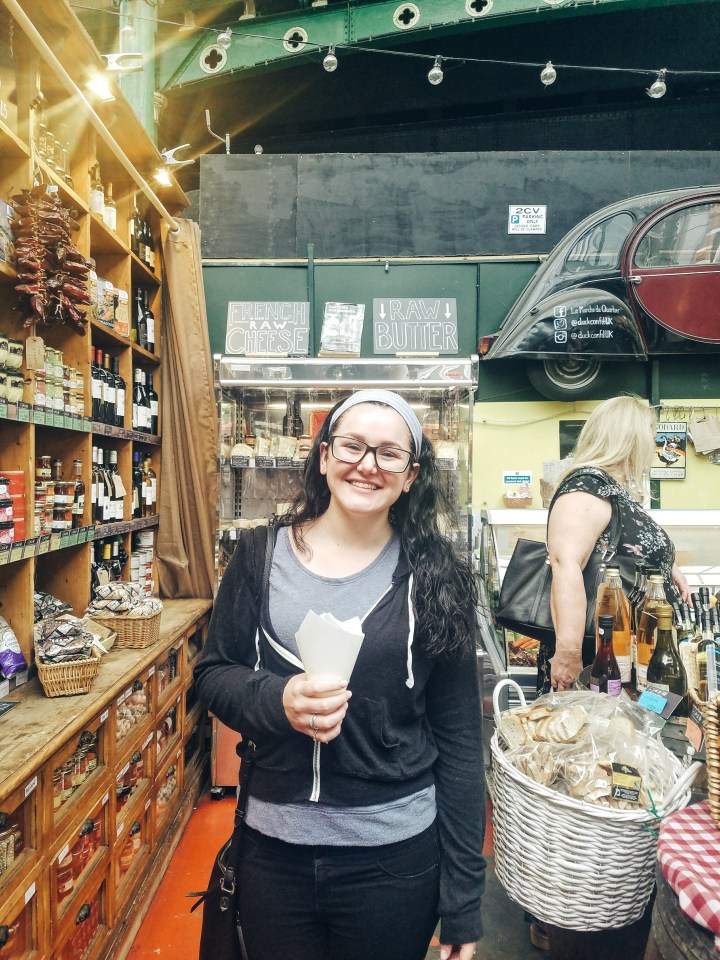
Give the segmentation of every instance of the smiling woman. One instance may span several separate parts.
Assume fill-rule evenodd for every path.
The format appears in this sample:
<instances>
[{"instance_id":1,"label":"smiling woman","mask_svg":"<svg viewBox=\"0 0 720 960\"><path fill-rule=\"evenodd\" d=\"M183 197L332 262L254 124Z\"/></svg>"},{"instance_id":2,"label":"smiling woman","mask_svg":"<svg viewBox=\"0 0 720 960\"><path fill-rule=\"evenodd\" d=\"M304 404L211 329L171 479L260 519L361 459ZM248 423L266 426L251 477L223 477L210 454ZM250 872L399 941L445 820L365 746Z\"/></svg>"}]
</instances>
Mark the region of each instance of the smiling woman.
<instances>
[{"instance_id":1,"label":"smiling woman","mask_svg":"<svg viewBox=\"0 0 720 960\"><path fill-rule=\"evenodd\" d=\"M262 538L247 530L222 579L204 653L195 673L200 696L219 719L257 745L238 871L243 935L250 960L365 960L423 960L439 917L442 960L469 960L482 933L480 906L483 884L484 787L474 624L476 589L472 571L439 530L450 514L438 486L433 450L414 412L399 395L379 389L355 393L334 407L322 425L305 464L302 490L277 528L267 595L256 600L248 586L253 568L263 564ZM360 621L364 638L350 679L305 674L294 636L309 610Z\"/></svg>"}]
</instances>

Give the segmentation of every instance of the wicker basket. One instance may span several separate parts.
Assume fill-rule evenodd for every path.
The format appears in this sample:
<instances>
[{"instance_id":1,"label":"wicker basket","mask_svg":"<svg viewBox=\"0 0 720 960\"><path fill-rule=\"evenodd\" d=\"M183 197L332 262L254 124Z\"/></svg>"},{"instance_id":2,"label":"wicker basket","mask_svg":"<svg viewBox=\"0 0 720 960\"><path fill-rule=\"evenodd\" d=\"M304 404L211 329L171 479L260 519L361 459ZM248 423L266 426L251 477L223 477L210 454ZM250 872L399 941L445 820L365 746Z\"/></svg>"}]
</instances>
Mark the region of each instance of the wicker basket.
<instances>
[{"instance_id":1,"label":"wicker basket","mask_svg":"<svg viewBox=\"0 0 720 960\"><path fill-rule=\"evenodd\" d=\"M514 767L506 757L495 733L492 740L494 846L496 874L509 896L538 919L563 928L587 931L626 926L642 916L653 890L657 840L648 828L657 822L650 812L607 809L571 798L540 785ZM659 812L663 815L687 805L699 763L684 771L677 760L678 781ZM497 692L505 685L515 687L522 705L525 699L518 685L506 679L496 686L494 697L496 717L498 712Z\"/></svg>"},{"instance_id":2,"label":"wicker basket","mask_svg":"<svg viewBox=\"0 0 720 960\"><path fill-rule=\"evenodd\" d=\"M532 505L532 496L518 497L512 497L507 495L503 495L504 504L506 508L525 508Z\"/></svg>"},{"instance_id":3,"label":"wicker basket","mask_svg":"<svg viewBox=\"0 0 720 960\"><path fill-rule=\"evenodd\" d=\"M702 714L704 719L704 732L707 767L708 793L711 816L716 826L720 829L720 697L716 697L710 702L701 701L696 690L691 688L689 692L692 702Z\"/></svg>"},{"instance_id":4,"label":"wicker basket","mask_svg":"<svg viewBox=\"0 0 720 960\"><path fill-rule=\"evenodd\" d=\"M37 661L38 676L47 697L68 696L88 693L98 673L100 665L100 655L97 653L87 659L64 663L46 664Z\"/></svg>"},{"instance_id":5,"label":"wicker basket","mask_svg":"<svg viewBox=\"0 0 720 960\"><path fill-rule=\"evenodd\" d=\"M120 615L102 616L95 613L91 615L93 620L117 632L117 636L114 644L114 648L132 648L139 649L147 647L158 641L160 634L160 622L162 611L160 610L148 617L133 617Z\"/></svg>"}]
</instances>

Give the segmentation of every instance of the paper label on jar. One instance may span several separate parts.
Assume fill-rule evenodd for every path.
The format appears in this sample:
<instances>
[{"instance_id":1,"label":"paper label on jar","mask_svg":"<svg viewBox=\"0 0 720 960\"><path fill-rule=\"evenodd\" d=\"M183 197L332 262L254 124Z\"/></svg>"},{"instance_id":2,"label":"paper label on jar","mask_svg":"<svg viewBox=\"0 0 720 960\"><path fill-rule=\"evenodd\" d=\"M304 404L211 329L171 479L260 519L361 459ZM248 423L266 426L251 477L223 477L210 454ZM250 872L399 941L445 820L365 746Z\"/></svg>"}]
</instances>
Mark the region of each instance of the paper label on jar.
<instances>
[{"instance_id":1,"label":"paper label on jar","mask_svg":"<svg viewBox=\"0 0 720 960\"><path fill-rule=\"evenodd\" d=\"M625 764L614 762L611 765L612 770L611 791L611 796L616 799L620 799L635 803L639 801L640 792L642 785L642 778L638 770Z\"/></svg>"}]
</instances>

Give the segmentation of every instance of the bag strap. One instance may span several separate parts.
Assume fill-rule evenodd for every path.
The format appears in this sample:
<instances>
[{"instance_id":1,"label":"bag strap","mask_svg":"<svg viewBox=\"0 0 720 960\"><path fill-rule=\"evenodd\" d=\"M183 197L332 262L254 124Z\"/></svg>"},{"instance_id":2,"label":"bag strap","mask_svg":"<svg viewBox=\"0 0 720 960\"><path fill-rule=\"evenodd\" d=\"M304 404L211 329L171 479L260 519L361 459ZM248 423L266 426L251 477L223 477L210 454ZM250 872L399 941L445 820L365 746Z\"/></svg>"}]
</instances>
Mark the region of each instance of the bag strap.
<instances>
[{"instance_id":1,"label":"bag strap","mask_svg":"<svg viewBox=\"0 0 720 960\"><path fill-rule=\"evenodd\" d=\"M602 561L606 567L611 558L616 555L622 533L622 523L619 510L614 497L610 497L611 512L611 521L606 528L609 532L609 545ZM570 475L577 476L585 475L605 478L610 476L599 468L589 467L581 468ZM550 513L559 493L559 489L555 491L548 507L548 522L549 524Z\"/></svg>"}]
</instances>

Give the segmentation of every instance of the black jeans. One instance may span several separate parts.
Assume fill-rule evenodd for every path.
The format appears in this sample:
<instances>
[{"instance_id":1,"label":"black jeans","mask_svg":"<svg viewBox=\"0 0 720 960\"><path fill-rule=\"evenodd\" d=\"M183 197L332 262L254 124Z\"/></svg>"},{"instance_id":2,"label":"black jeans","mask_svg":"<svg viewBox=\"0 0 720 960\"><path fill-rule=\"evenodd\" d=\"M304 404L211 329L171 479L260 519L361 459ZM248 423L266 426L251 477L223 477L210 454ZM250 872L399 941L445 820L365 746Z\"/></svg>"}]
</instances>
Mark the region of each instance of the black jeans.
<instances>
[{"instance_id":1,"label":"black jeans","mask_svg":"<svg viewBox=\"0 0 720 960\"><path fill-rule=\"evenodd\" d=\"M343 847L294 845L270 838L246 826L242 839L239 871L240 919L249 960L424 960L437 920L439 892L439 854L434 825L414 838L378 847Z\"/></svg>"}]
</instances>

